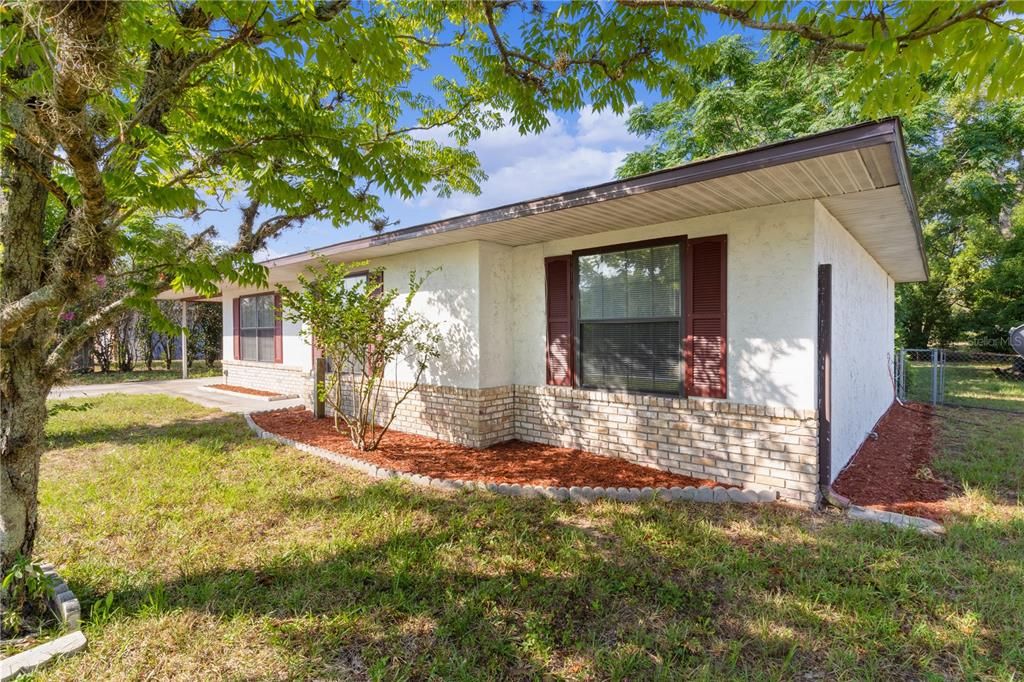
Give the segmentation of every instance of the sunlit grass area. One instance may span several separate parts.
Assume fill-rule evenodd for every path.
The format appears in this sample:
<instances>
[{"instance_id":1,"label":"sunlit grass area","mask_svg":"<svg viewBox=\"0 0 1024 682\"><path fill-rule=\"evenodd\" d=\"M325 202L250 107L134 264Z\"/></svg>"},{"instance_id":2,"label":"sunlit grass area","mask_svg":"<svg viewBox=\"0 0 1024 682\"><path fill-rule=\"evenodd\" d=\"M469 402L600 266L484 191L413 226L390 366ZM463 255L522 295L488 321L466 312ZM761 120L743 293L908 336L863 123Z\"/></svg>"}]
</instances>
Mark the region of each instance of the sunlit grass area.
<instances>
[{"instance_id":1,"label":"sunlit grass area","mask_svg":"<svg viewBox=\"0 0 1024 682\"><path fill-rule=\"evenodd\" d=\"M588 506L499 497L479 492L444 493L393 481L379 482L252 436L241 419L163 396L109 396L88 400L88 410L57 412L48 426L51 449L44 458L39 556L56 563L82 601L89 650L40 673L38 679L569 679L881 679L1013 679L1024 666L1024 508L988 497L958 500L947 538L941 541L888 527L851 524L842 518L793 509L658 503L627 505L606 501Z\"/></svg>"},{"instance_id":2,"label":"sunlit grass area","mask_svg":"<svg viewBox=\"0 0 1024 682\"><path fill-rule=\"evenodd\" d=\"M948 407L939 409L936 467L941 475L965 489L978 491L998 499L1024 499L1024 414Z\"/></svg>"},{"instance_id":3,"label":"sunlit grass area","mask_svg":"<svg viewBox=\"0 0 1024 682\"><path fill-rule=\"evenodd\" d=\"M84 385L129 382L157 381L161 380L180 379L182 375L180 361L172 361L172 367L168 370L162 360L153 364L153 370L147 370L144 363L138 363L133 371L128 372L112 371L105 373L100 371L98 366L94 372L85 374L77 373L67 375L64 384L69 385ZM219 364L208 365L205 361L195 360L189 370L189 378L199 378L217 376L221 376L222 370Z\"/></svg>"},{"instance_id":4,"label":"sunlit grass area","mask_svg":"<svg viewBox=\"0 0 1024 682\"><path fill-rule=\"evenodd\" d=\"M994 372L996 365L980 363L950 363L945 366L945 402L949 404L976 407L987 407L1024 413L1024 382L1001 377ZM933 373L930 362L907 362L908 372L907 400L928 403L932 398Z\"/></svg>"}]
</instances>

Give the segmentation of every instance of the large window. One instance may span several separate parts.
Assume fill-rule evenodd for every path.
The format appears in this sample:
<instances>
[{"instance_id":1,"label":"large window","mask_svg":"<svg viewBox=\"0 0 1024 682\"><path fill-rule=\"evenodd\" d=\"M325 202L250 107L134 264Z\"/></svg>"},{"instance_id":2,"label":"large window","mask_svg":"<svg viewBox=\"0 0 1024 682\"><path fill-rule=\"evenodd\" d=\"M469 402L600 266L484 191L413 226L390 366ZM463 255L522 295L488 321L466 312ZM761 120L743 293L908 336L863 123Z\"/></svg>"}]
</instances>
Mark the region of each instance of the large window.
<instances>
[{"instance_id":1,"label":"large window","mask_svg":"<svg viewBox=\"0 0 1024 682\"><path fill-rule=\"evenodd\" d=\"M261 362L275 362L275 331L276 325L274 304L275 294L263 294L240 298L240 359Z\"/></svg>"},{"instance_id":2,"label":"large window","mask_svg":"<svg viewBox=\"0 0 1024 682\"><path fill-rule=\"evenodd\" d=\"M674 394L682 393L682 303L681 242L674 242L580 255L576 258L577 306L576 310L579 378L580 387Z\"/></svg>"}]
</instances>

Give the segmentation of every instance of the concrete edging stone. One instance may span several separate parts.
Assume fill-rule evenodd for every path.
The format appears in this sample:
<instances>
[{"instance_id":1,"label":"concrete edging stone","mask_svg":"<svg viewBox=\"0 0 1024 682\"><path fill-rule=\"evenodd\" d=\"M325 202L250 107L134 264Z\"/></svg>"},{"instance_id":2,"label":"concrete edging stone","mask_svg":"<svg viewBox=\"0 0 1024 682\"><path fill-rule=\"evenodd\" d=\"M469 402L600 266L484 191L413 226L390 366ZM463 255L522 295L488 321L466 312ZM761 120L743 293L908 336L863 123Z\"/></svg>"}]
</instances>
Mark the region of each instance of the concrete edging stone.
<instances>
[{"instance_id":1,"label":"concrete edging stone","mask_svg":"<svg viewBox=\"0 0 1024 682\"><path fill-rule=\"evenodd\" d=\"M887 524L902 528L909 528L931 537L943 537L946 533L944 526L930 519L902 514L901 513L871 509L856 505L851 505L847 510L847 517L853 520Z\"/></svg>"},{"instance_id":2,"label":"concrete edging stone","mask_svg":"<svg viewBox=\"0 0 1024 682\"><path fill-rule=\"evenodd\" d=\"M86 638L80 629L80 617L81 609L79 601L67 584L58 574L53 564L43 563L41 566L54 591L49 600L50 608L68 632L59 637L0 660L0 682L6 682L50 663L58 659L72 655L82 650L87 644Z\"/></svg>"}]
</instances>

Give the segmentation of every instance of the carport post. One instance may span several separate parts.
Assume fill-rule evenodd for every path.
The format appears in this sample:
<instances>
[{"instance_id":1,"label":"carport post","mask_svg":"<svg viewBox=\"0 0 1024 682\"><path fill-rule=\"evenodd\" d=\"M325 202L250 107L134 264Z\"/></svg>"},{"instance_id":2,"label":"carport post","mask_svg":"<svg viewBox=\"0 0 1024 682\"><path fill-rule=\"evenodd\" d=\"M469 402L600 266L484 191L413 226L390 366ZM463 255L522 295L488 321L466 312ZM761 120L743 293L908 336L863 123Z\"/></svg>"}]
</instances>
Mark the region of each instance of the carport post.
<instances>
[{"instance_id":1,"label":"carport post","mask_svg":"<svg viewBox=\"0 0 1024 682\"><path fill-rule=\"evenodd\" d=\"M181 356L182 378L187 380L188 376L187 353L187 337L186 333L187 323L187 301L183 299L181 303L182 324L181 331Z\"/></svg>"}]
</instances>

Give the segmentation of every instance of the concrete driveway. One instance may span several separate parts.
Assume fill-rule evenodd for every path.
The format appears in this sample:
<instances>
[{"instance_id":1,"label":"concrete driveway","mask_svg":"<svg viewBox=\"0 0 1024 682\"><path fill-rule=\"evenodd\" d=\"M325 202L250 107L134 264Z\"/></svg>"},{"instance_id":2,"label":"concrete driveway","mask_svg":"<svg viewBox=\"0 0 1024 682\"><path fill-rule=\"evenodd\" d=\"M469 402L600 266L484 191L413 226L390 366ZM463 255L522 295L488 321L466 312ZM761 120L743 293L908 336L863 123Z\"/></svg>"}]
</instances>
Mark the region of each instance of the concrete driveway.
<instances>
[{"instance_id":1,"label":"concrete driveway","mask_svg":"<svg viewBox=\"0 0 1024 682\"><path fill-rule=\"evenodd\" d=\"M77 397L90 397L113 393L120 393L132 395L149 394L164 394L183 398L207 407L217 408L227 412L239 413L288 407L303 404L300 399L269 401L256 400L240 394L238 396L203 390L199 387L224 382L220 376L195 379L179 379L162 381L136 382L55 387L50 393L49 399L59 399Z\"/></svg>"}]
</instances>

